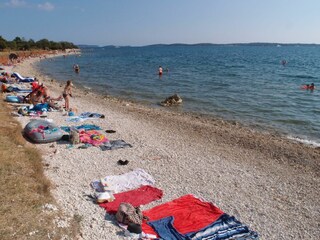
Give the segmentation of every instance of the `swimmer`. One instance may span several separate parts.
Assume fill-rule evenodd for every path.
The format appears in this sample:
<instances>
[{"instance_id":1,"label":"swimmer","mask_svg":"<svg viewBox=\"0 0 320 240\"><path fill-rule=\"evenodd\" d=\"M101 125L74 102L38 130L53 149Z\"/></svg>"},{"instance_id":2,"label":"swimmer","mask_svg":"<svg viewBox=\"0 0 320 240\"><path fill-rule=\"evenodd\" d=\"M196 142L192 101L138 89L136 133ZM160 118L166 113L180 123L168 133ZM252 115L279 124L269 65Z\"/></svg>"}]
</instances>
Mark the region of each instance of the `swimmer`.
<instances>
[{"instance_id":1,"label":"swimmer","mask_svg":"<svg viewBox=\"0 0 320 240\"><path fill-rule=\"evenodd\" d=\"M162 75L163 71L162 67L160 66L159 65L158 74L161 75Z\"/></svg>"},{"instance_id":2,"label":"swimmer","mask_svg":"<svg viewBox=\"0 0 320 240\"><path fill-rule=\"evenodd\" d=\"M307 84L302 86L301 89L308 90L309 90L313 91L315 88L315 87L314 83L310 83L312 84Z\"/></svg>"},{"instance_id":3,"label":"swimmer","mask_svg":"<svg viewBox=\"0 0 320 240\"><path fill-rule=\"evenodd\" d=\"M308 89L310 90L314 90L315 88L314 83L311 83L311 84Z\"/></svg>"},{"instance_id":4,"label":"swimmer","mask_svg":"<svg viewBox=\"0 0 320 240\"><path fill-rule=\"evenodd\" d=\"M79 65L75 64L73 67L75 72L78 73L79 73L80 69Z\"/></svg>"}]
</instances>

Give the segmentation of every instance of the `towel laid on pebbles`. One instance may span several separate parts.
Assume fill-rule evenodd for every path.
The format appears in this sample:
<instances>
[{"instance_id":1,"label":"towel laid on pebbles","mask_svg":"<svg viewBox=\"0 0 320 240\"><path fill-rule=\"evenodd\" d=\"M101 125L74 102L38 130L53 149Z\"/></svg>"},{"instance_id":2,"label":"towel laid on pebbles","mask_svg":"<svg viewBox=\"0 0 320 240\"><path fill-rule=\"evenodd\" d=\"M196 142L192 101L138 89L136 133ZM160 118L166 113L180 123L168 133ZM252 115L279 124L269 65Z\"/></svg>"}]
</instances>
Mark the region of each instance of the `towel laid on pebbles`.
<instances>
[{"instance_id":1,"label":"towel laid on pebbles","mask_svg":"<svg viewBox=\"0 0 320 240\"><path fill-rule=\"evenodd\" d=\"M85 124L78 126L76 126L72 127L78 130L82 130L81 129L86 131L91 130L102 130L99 126L92 124ZM61 126L60 128L66 132L70 132L71 127L67 126Z\"/></svg>"},{"instance_id":2,"label":"towel laid on pebbles","mask_svg":"<svg viewBox=\"0 0 320 240\"><path fill-rule=\"evenodd\" d=\"M109 188L109 189L114 191L114 193L118 193L134 189L144 185L154 185L155 181L153 177L144 170L139 168L137 168L132 171L119 175L108 176L103 179L103 181L107 183ZM100 180L95 180L91 182L91 186L98 192L103 192L104 190L103 185Z\"/></svg>"},{"instance_id":3,"label":"towel laid on pebbles","mask_svg":"<svg viewBox=\"0 0 320 240\"><path fill-rule=\"evenodd\" d=\"M117 211L119 206L122 202L130 203L132 206L137 207L141 205L144 205L156 200L161 199L163 195L163 191L159 189L149 185L147 185L136 189L120 193L114 195L115 200L111 202L101 203L99 205L104 208L110 214L116 214Z\"/></svg>"},{"instance_id":4,"label":"towel laid on pebbles","mask_svg":"<svg viewBox=\"0 0 320 240\"><path fill-rule=\"evenodd\" d=\"M99 146L102 151L111 150L122 148L132 147L132 145L127 143L123 140L113 140L109 141Z\"/></svg>"},{"instance_id":5,"label":"towel laid on pebbles","mask_svg":"<svg viewBox=\"0 0 320 240\"><path fill-rule=\"evenodd\" d=\"M87 130L89 131L80 130L79 132L79 136L80 140L82 143L86 143L90 144L94 146L98 146L103 144L109 141L108 140L103 134L102 134L95 130Z\"/></svg>"},{"instance_id":6,"label":"towel laid on pebbles","mask_svg":"<svg viewBox=\"0 0 320 240\"><path fill-rule=\"evenodd\" d=\"M150 221L154 221L171 216L175 219L173 224L176 230L181 234L186 234L191 232L198 231L203 228L207 226L218 219L224 212L210 202L206 202L190 194L181 197L170 202L165 203L143 212L143 215L148 217ZM151 234L156 234L151 226L144 222L142 226L143 232Z\"/></svg>"},{"instance_id":7,"label":"towel laid on pebbles","mask_svg":"<svg viewBox=\"0 0 320 240\"><path fill-rule=\"evenodd\" d=\"M248 240L259 239L257 232L252 231L245 225L240 222L234 217L227 214L223 214L220 218L209 225L198 231L186 234L182 234L177 231L174 226L174 219L172 216L160 219L152 222L148 222L149 226L150 224L162 239L190 240L201 240L205 239L218 240L234 239L241 240Z\"/></svg>"},{"instance_id":8,"label":"towel laid on pebbles","mask_svg":"<svg viewBox=\"0 0 320 240\"><path fill-rule=\"evenodd\" d=\"M170 202L165 203L143 212L143 215L150 219L147 223L143 222L142 227L143 232L150 234L156 234L163 239L191 240L210 239L216 240L229 239L237 239L242 240L257 239L259 238L258 234L250 229L232 216L227 215L221 210L210 202L206 202L190 194L181 197Z\"/></svg>"}]
</instances>

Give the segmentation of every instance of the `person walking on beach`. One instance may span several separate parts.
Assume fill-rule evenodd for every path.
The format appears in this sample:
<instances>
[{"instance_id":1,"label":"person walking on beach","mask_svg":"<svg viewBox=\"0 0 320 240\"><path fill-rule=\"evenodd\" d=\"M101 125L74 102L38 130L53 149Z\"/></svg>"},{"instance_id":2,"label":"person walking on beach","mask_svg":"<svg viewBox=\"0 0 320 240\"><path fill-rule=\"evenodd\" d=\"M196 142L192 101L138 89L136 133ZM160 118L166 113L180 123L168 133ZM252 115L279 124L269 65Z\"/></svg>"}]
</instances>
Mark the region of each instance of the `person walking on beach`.
<instances>
[{"instance_id":1,"label":"person walking on beach","mask_svg":"<svg viewBox=\"0 0 320 240\"><path fill-rule=\"evenodd\" d=\"M63 93L63 97L65 101L65 107L66 111L69 111L70 108L69 103L69 96L72 97L72 87L73 85L71 80L68 80L64 89Z\"/></svg>"}]
</instances>

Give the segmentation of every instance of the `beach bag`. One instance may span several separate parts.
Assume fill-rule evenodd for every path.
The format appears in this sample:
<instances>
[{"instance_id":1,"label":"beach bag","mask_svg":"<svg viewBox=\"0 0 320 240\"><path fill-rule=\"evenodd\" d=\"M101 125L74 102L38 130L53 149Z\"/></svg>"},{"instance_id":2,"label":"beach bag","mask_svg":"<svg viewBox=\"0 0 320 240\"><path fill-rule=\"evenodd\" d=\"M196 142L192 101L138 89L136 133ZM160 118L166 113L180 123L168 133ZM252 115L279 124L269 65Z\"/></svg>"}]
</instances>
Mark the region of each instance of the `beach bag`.
<instances>
[{"instance_id":1,"label":"beach bag","mask_svg":"<svg viewBox=\"0 0 320 240\"><path fill-rule=\"evenodd\" d=\"M79 133L76 129L72 128L70 130L70 140L71 144L76 145L74 144L79 144L80 142L80 138Z\"/></svg>"},{"instance_id":2,"label":"beach bag","mask_svg":"<svg viewBox=\"0 0 320 240\"><path fill-rule=\"evenodd\" d=\"M132 223L140 225L142 224L143 216L142 212L139 207L134 207L129 203L121 203L118 208L118 210L116 214L116 218L119 223L122 223L127 225L130 223Z\"/></svg>"}]
</instances>

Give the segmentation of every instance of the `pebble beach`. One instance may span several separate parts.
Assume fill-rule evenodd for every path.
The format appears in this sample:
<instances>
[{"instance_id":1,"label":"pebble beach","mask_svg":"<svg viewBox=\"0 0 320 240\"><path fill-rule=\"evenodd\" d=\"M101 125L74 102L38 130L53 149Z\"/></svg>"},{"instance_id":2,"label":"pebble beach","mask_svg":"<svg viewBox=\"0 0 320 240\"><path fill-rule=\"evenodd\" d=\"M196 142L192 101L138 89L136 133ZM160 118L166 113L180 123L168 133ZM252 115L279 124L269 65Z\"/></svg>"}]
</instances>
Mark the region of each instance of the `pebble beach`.
<instances>
[{"instance_id":1,"label":"pebble beach","mask_svg":"<svg viewBox=\"0 0 320 240\"><path fill-rule=\"evenodd\" d=\"M94 147L83 149L59 143L33 144L42 154L45 173L52 183L52 193L57 202L57 207L70 216L60 221L61 227L66 226L75 215L81 219L81 232L78 239L124 239L123 231L117 225L114 217L106 214L105 210L94 203L86 196L94 193L90 185L91 181L110 175L119 175L137 168L143 169L155 178L155 187L162 189L164 193L162 199L143 206L143 210L148 209L187 194L193 194L214 204L226 213L234 216L259 234L260 239L318 239L320 232L319 224L320 218L319 190L320 186L320 149L289 140L275 133L267 133L247 128L237 123L194 114L169 111L165 108L152 108L145 105L98 94L75 86L70 103L76 114L89 111L103 114L105 118L89 120L85 123L98 125L109 140L124 140L134 147L107 151ZM14 67L13 71L18 72L24 76L35 76L50 89L51 96L61 96L65 84L42 74L34 67L39 58L31 58ZM48 112L47 117L59 126L76 125L66 121L65 113L58 112ZM23 127L30 121L30 117L17 117ZM129 160L127 165L117 165L118 160ZM106 129L112 129L116 133L105 133Z\"/></svg>"}]
</instances>

